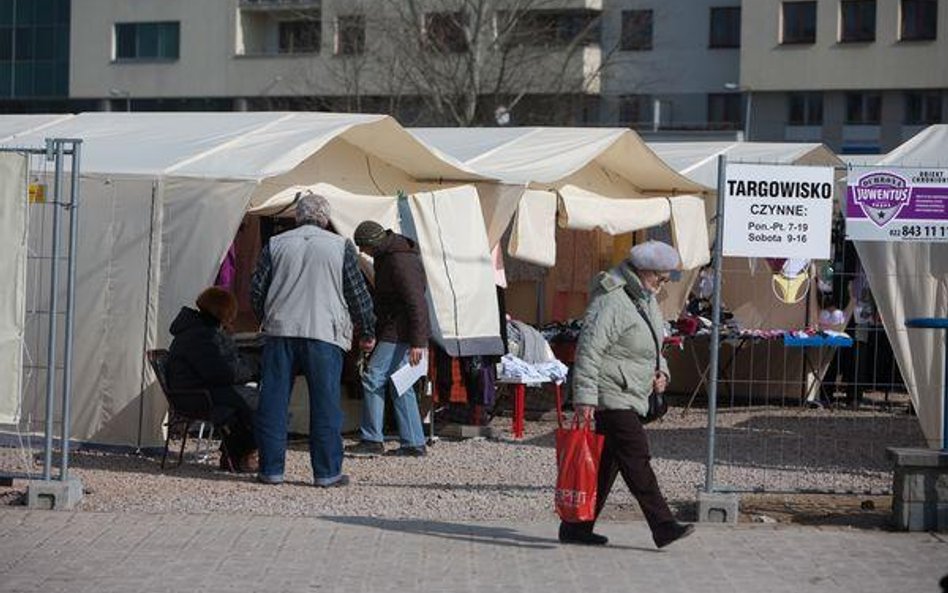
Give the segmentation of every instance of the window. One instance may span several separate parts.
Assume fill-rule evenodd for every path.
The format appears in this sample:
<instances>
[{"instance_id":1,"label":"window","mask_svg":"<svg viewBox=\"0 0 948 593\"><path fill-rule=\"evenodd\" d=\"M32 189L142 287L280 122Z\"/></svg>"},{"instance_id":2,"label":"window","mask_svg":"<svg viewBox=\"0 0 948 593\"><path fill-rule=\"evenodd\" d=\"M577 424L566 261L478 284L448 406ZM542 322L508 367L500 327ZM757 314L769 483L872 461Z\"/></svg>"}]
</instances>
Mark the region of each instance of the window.
<instances>
[{"instance_id":1,"label":"window","mask_svg":"<svg viewBox=\"0 0 948 593\"><path fill-rule=\"evenodd\" d=\"M652 100L649 95L636 94L638 95L623 95L619 97L619 123L623 125L633 126L644 123L649 122L652 116L651 112Z\"/></svg>"},{"instance_id":2,"label":"window","mask_svg":"<svg viewBox=\"0 0 948 593\"><path fill-rule=\"evenodd\" d=\"M817 92L797 92L788 94L788 115L787 120L789 125L798 126L817 126L822 125L823 119L823 97L821 93Z\"/></svg>"},{"instance_id":3,"label":"window","mask_svg":"<svg viewBox=\"0 0 948 593\"><path fill-rule=\"evenodd\" d=\"M566 46L574 43L583 46L596 45L599 41L599 24L600 20L598 11L586 10L529 10L525 11L497 11L497 36L505 36L505 45L516 46L549 47Z\"/></svg>"},{"instance_id":4,"label":"window","mask_svg":"<svg viewBox=\"0 0 948 593\"><path fill-rule=\"evenodd\" d=\"M279 54L295 54L318 53L321 45L321 20L307 19L305 20L281 21L278 26L279 42Z\"/></svg>"},{"instance_id":5,"label":"window","mask_svg":"<svg viewBox=\"0 0 948 593\"><path fill-rule=\"evenodd\" d=\"M869 93L854 92L850 93L846 93L846 116L845 123L857 125L878 125L881 120L881 95L878 93Z\"/></svg>"},{"instance_id":6,"label":"window","mask_svg":"<svg viewBox=\"0 0 948 593\"><path fill-rule=\"evenodd\" d=\"M934 92L907 92L905 95L905 125L925 125L942 123L942 98L940 93L936 91Z\"/></svg>"},{"instance_id":7,"label":"window","mask_svg":"<svg viewBox=\"0 0 948 593\"><path fill-rule=\"evenodd\" d=\"M782 7L782 33L781 44L803 44L814 43L816 38L816 1L806 1L804 2L783 2Z\"/></svg>"},{"instance_id":8,"label":"window","mask_svg":"<svg viewBox=\"0 0 948 593\"><path fill-rule=\"evenodd\" d=\"M740 7L712 7L710 14L710 28L709 47L714 48L736 48L740 47L740 38L741 34L740 19L741 11Z\"/></svg>"},{"instance_id":9,"label":"window","mask_svg":"<svg viewBox=\"0 0 948 593\"><path fill-rule=\"evenodd\" d=\"M901 30L900 39L904 41L927 40L936 40L937 28L937 0L901 0Z\"/></svg>"},{"instance_id":10,"label":"window","mask_svg":"<svg viewBox=\"0 0 948 593\"><path fill-rule=\"evenodd\" d=\"M464 29L465 21L463 13L459 12L436 12L424 14L424 35L427 45L432 49L441 53L462 53L467 52L469 48Z\"/></svg>"},{"instance_id":11,"label":"window","mask_svg":"<svg viewBox=\"0 0 948 593\"><path fill-rule=\"evenodd\" d=\"M740 126L741 118L741 95L734 93L713 93L708 95L708 118L709 128L716 129L735 129Z\"/></svg>"},{"instance_id":12,"label":"window","mask_svg":"<svg viewBox=\"0 0 948 593\"><path fill-rule=\"evenodd\" d=\"M876 14L876 0L843 0L840 5L840 42L869 42L875 40Z\"/></svg>"},{"instance_id":13,"label":"window","mask_svg":"<svg viewBox=\"0 0 948 593\"><path fill-rule=\"evenodd\" d=\"M633 10L622 12L622 19L621 42L620 49L624 51L652 50L653 26L653 10Z\"/></svg>"},{"instance_id":14,"label":"window","mask_svg":"<svg viewBox=\"0 0 948 593\"><path fill-rule=\"evenodd\" d=\"M151 22L149 23L115 23L115 60L178 60L179 54L180 22Z\"/></svg>"},{"instance_id":15,"label":"window","mask_svg":"<svg viewBox=\"0 0 948 593\"><path fill-rule=\"evenodd\" d=\"M364 15L342 15L337 17L336 26L335 55L356 55L364 53L365 49L365 19Z\"/></svg>"}]
</instances>

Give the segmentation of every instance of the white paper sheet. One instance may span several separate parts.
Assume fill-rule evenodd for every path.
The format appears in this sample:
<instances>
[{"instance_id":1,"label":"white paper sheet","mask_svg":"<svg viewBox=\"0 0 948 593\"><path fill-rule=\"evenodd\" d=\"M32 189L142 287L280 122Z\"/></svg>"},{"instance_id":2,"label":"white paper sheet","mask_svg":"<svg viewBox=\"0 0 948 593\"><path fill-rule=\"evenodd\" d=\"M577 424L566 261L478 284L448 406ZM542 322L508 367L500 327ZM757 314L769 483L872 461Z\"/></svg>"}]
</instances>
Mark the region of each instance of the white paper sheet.
<instances>
[{"instance_id":1,"label":"white paper sheet","mask_svg":"<svg viewBox=\"0 0 948 593\"><path fill-rule=\"evenodd\" d=\"M409 363L407 363L392 374L391 379L397 394L400 396L407 392L420 378L425 376L428 368L428 361L427 352L425 352L419 364L413 366Z\"/></svg>"}]
</instances>

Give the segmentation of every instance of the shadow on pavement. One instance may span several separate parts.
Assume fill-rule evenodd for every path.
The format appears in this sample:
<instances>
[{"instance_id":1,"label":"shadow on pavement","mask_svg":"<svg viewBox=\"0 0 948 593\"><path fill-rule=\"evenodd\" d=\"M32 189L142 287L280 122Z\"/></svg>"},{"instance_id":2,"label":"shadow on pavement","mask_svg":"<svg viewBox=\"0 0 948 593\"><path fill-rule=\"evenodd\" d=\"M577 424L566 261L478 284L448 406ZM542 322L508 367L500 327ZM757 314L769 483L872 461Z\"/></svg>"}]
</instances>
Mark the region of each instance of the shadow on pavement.
<instances>
[{"instance_id":1,"label":"shadow on pavement","mask_svg":"<svg viewBox=\"0 0 948 593\"><path fill-rule=\"evenodd\" d=\"M438 521L429 521L410 519L390 519L353 516L320 516L321 519L346 525L369 527L389 531L437 537L446 539L495 545L536 549L551 549L560 546L556 539L531 536L522 534L512 528L463 524Z\"/></svg>"}]
</instances>

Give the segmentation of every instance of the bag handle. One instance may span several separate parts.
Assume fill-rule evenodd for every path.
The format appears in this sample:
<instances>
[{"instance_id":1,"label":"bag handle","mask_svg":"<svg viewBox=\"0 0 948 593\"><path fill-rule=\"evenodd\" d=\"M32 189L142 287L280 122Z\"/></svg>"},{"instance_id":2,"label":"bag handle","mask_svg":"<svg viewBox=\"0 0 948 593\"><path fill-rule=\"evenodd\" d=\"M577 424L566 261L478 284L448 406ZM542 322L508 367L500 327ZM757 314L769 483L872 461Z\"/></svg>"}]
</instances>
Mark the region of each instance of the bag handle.
<instances>
[{"instance_id":1,"label":"bag handle","mask_svg":"<svg viewBox=\"0 0 948 593\"><path fill-rule=\"evenodd\" d=\"M564 429L564 414L562 409L561 390L560 388L555 389L556 410L558 425L560 429ZM578 417L574 417L572 424L572 429L576 430L582 428L580 420ZM588 430L592 430L591 420L587 420L584 427Z\"/></svg>"},{"instance_id":2,"label":"bag handle","mask_svg":"<svg viewBox=\"0 0 948 593\"><path fill-rule=\"evenodd\" d=\"M656 332L648 316L644 310L641 304L632 293L631 288L627 283L624 287L624 291L644 321L652 336L656 349L656 355L655 370L656 372L660 371L660 365L661 349Z\"/></svg>"}]
</instances>

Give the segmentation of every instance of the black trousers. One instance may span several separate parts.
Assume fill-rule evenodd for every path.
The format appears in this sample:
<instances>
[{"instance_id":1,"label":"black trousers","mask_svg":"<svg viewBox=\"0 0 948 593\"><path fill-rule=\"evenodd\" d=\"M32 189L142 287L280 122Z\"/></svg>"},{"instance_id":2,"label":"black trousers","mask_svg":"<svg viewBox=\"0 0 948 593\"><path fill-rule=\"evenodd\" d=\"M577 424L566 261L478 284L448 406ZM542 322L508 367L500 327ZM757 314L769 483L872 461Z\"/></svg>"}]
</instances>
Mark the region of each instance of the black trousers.
<instances>
[{"instance_id":1,"label":"black trousers","mask_svg":"<svg viewBox=\"0 0 948 593\"><path fill-rule=\"evenodd\" d=\"M651 457L646 433L635 410L600 410L595 413L597 433L604 435L605 439L598 476L596 517L602 511L616 478L620 474L641 508L653 534L668 528L675 523L675 519L662 493L650 464ZM588 523L589 530L593 527L594 521Z\"/></svg>"},{"instance_id":2,"label":"black trousers","mask_svg":"<svg viewBox=\"0 0 948 593\"><path fill-rule=\"evenodd\" d=\"M254 417L260 395L256 388L239 385L210 389L214 409L215 423L226 427L222 440L227 451L232 457L239 458L255 450L256 446L254 434Z\"/></svg>"}]
</instances>

